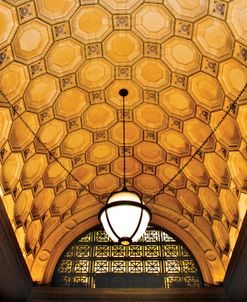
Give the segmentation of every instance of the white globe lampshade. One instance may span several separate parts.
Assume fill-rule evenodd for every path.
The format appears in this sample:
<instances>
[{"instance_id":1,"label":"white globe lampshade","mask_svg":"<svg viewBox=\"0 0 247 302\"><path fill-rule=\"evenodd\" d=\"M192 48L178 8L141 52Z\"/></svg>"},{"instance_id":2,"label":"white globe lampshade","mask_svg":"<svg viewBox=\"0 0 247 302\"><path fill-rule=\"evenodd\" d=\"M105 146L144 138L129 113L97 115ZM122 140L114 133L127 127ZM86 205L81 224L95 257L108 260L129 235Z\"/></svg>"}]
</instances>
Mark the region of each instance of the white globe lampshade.
<instances>
[{"instance_id":1,"label":"white globe lampshade","mask_svg":"<svg viewBox=\"0 0 247 302\"><path fill-rule=\"evenodd\" d=\"M113 193L108 200L107 204L102 208L99 214L99 218L102 224L104 229L111 239L115 242L125 245L138 241L145 231L151 218L151 213L149 209L142 203L138 195L134 192L130 192L126 190L119 192Z\"/></svg>"}]
</instances>

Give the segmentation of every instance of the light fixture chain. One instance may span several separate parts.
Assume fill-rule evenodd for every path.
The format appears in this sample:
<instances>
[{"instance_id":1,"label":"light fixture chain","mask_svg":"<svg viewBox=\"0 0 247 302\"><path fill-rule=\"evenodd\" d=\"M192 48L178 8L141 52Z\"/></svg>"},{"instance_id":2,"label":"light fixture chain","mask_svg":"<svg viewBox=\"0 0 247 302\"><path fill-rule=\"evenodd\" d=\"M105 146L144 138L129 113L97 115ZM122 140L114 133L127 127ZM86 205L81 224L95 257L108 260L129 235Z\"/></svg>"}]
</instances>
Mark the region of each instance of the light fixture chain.
<instances>
[{"instance_id":1,"label":"light fixture chain","mask_svg":"<svg viewBox=\"0 0 247 302\"><path fill-rule=\"evenodd\" d=\"M126 135L125 114L125 96L123 96L123 114L122 112L123 118L123 168L124 176L123 183L125 189L126 187L126 152L125 154L126 150Z\"/></svg>"},{"instance_id":2,"label":"light fixture chain","mask_svg":"<svg viewBox=\"0 0 247 302\"><path fill-rule=\"evenodd\" d=\"M244 92L247 88L247 82L240 92L237 97L232 103L229 107L229 108L225 113L223 116L212 130L211 132L199 147L194 153L178 171L166 184L164 184L162 188L150 199L145 203L146 205L153 200L160 194L164 192L165 188L169 186L176 177L180 175L183 171L190 163L196 156L198 154L208 141L211 138L222 123L226 117L228 114L229 116L231 109L232 111L232 106L237 104L237 102L241 97Z\"/></svg>"}]
</instances>

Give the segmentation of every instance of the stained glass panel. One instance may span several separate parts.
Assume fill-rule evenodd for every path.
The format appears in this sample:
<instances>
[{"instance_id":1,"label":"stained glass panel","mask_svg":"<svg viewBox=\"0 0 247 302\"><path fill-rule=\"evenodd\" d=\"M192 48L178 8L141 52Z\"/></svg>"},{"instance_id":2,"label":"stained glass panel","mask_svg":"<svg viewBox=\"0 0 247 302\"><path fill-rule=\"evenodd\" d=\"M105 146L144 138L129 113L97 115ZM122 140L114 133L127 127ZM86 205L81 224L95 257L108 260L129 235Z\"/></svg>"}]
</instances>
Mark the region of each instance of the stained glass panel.
<instances>
[{"instance_id":1,"label":"stained glass panel","mask_svg":"<svg viewBox=\"0 0 247 302\"><path fill-rule=\"evenodd\" d=\"M107 235L102 229L96 229L82 236L74 241L65 251L58 262L53 276L52 285L55 286L86 287L131 287L162 287L166 288L187 287L203 287L203 282L200 270L193 256L187 248L181 242L165 231L153 227L149 227L139 242L134 243L129 246L124 246L113 243Z\"/></svg>"},{"instance_id":2,"label":"stained glass panel","mask_svg":"<svg viewBox=\"0 0 247 302\"><path fill-rule=\"evenodd\" d=\"M141 260L130 260L129 265L129 272L132 273L142 273L143 271L143 261Z\"/></svg>"}]
</instances>

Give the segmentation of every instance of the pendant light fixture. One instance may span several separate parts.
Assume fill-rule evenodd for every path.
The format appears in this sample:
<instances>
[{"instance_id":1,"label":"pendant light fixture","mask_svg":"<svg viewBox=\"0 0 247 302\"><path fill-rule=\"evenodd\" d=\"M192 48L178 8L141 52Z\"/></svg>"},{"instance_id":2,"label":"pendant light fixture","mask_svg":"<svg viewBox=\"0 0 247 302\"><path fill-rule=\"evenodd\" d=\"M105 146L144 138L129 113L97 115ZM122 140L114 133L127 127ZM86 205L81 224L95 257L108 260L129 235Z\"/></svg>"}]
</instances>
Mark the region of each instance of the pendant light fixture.
<instances>
[{"instance_id":1,"label":"pendant light fixture","mask_svg":"<svg viewBox=\"0 0 247 302\"><path fill-rule=\"evenodd\" d=\"M123 118L123 170L124 174L123 183L123 189L118 192L113 192L110 196L106 204L99 213L99 219L101 222L105 231L113 241L123 245L128 245L134 242L138 241L145 231L151 218L151 212L144 204L137 193L128 190L126 186L126 153L125 130L126 132L125 123L125 98L128 94L128 89L120 89L119 94L123 100L122 114Z\"/></svg>"}]
</instances>

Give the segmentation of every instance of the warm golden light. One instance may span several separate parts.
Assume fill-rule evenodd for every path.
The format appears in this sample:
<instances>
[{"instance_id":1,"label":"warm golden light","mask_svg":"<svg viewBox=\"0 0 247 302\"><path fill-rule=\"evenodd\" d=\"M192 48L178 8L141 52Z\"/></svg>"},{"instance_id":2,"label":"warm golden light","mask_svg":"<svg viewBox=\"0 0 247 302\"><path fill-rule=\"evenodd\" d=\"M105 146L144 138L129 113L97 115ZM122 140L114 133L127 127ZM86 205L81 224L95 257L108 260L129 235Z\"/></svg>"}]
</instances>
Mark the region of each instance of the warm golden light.
<instances>
[{"instance_id":1,"label":"warm golden light","mask_svg":"<svg viewBox=\"0 0 247 302\"><path fill-rule=\"evenodd\" d=\"M123 190L123 191L112 194L108 201L106 205L99 214L99 218L105 230L111 239L115 242L117 242L123 245L127 245L138 240L142 236L145 231L147 227L151 217L151 213L147 207L142 203L139 197L136 193Z\"/></svg>"}]
</instances>

